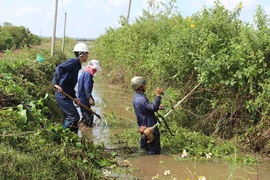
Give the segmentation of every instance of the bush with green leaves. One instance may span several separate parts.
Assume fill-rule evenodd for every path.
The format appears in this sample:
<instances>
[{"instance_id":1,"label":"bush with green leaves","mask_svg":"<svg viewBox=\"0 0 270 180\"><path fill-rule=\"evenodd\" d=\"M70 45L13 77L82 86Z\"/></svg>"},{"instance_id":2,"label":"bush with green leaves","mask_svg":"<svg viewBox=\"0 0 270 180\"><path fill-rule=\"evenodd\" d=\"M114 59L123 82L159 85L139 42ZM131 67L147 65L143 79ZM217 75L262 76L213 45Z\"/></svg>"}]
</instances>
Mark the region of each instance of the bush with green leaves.
<instances>
[{"instance_id":1,"label":"bush with green leaves","mask_svg":"<svg viewBox=\"0 0 270 180\"><path fill-rule=\"evenodd\" d=\"M0 45L0 52L3 51L13 49L17 49L23 47L30 47L34 45L40 45L42 39L36 35L32 34L28 29L22 26L15 26L8 22L4 22L2 27L1 25L0 28L0 40L1 38Z\"/></svg>"}]
</instances>

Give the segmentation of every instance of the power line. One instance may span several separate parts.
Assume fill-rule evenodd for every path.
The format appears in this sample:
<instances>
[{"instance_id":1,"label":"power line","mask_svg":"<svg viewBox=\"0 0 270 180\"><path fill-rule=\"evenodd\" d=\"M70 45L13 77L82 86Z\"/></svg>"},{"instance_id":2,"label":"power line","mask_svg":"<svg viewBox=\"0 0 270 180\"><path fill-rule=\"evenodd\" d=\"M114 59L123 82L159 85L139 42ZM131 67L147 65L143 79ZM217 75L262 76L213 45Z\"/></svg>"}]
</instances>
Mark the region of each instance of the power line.
<instances>
[{"instance_id":1,"label":"power line","mask_svg":"<svg viewBox=\"0 0 270 180\"><path fill-rule=\"evenodd\" d=\"M63 12L66 13L65 10L63 0L61 0Z\"/></svg>"},{"instance_id":2,"label":"power line","mask_svg":"<svg viewBox=\"0 0 270 180\"><path fill-rule=\"evenodd\" d=\"M74 21L82 26L84 26L86 28L99 32L103 32L103 30L101 30L95 29L78 21L74 18L72 18L72 17L68 15L68 14L67 12L67 17ZM48 10L47 12L44 8L43 10L43 7L39 7L40 9L46 13L48 13ZM62 16L64 16L60 13L59 15ZM63 11L65 11L64 8Z\"/></svg>"},{"instance_id":3,"label":"power line","mask_svg":"<svg viewBox=\"0 0 270 180\"><path fill-rule=\"evenodd\" d=\"M89 29L96 30L94 31L102 32L102 30L95 29L88 26L78 21L74 18L70 17L72 16L67 15L67 17L71 19L77 23ZM47 13L48 12L41 7L39 7L40 9ZM66 13L64 7L63 5L63 9L64 13ZM63 16L61 13L60 16Z\"/></svg>"},{"instance_id":4,"label":"power line","mask_svg":"<svg viewBox=\"0 0 270 180\"><path fill-rule=\"evenodd\" d=\"M95 29L84 24L71 17L68 15L67 17L71 19L81 25L89 29L91 29L97 31L103 31L101 30Z\"/></svg>"},{"instance_id":5,"label":"power line","mask_svg":"<svg viewBox=\"0 0 270 180\"><path fill-rule=\"evenodd\" d=\"M124 14L118 10L110 4L105 0L103 1L106 3L118 12L122 15Z\"/></svg>"},{"instance_id":6,"label":"power line","mask_svg":"<svg viewBox=\"0 0 270 180\"><path fill-rule=\"evenodd\" d=\"M91 29L97 31L101 31L103 30L98 30L90 27L78 21L74 18L70 17L72 16L67 15L67 17L71 19L77 23L89 29ZM63 0L61 0L62 4L63 12L66 13L64 6Z\"/></svg>"}]
</instances>

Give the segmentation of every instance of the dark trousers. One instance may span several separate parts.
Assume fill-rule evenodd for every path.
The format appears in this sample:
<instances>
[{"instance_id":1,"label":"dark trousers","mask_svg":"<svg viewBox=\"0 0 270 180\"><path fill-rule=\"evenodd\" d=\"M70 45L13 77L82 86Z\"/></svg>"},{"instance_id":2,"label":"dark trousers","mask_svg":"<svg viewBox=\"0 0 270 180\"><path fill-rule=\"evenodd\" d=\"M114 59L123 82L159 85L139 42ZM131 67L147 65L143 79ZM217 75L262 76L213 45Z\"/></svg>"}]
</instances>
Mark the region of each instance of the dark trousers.
<instances>
[{"instance_id":1,"label":"dark trousers","mask_svg":"<svg viewBox=\"0 0 270 180\"><path fill-rule=\"evenodd\" d=\"M84 125L88 126L89 127L93 127L94 123L93 122L94 118L94 114L93 113L89 111L84 108L81 108L81 112L84 120Z\"/></svg>"},{"instance_id":2,"label":"dark trousers","mask_svg":"<svg viewBox=\"0 0 270 180\"><path fill-rule=\"evenodd\" d=\"M70 99L65 97L66 96L60 93L56 92L55 95L56 100L64 116L65 120L65 121L62 125L63 129L70 128L71 131L77 132L78 130L78 126L77 124L80 118L80 116L73 102L74 101Z\"/></svg>"},{"instance_id":3,"label":"dark trousers","mask_svg":"<svg viewBox=\"0 0 270 180\"><path fill-rule=\"evenodd\" d=\"M147 138L145 137L146 138L141 137L140 142L140 148L147 151L155 151L156 154L159 154L161 150L160 139L160 135L159 131L155 131L157 132L153 133L154 137L154 140L152 142L148 144L147 142Z\"/></svg>"}]
</instances>

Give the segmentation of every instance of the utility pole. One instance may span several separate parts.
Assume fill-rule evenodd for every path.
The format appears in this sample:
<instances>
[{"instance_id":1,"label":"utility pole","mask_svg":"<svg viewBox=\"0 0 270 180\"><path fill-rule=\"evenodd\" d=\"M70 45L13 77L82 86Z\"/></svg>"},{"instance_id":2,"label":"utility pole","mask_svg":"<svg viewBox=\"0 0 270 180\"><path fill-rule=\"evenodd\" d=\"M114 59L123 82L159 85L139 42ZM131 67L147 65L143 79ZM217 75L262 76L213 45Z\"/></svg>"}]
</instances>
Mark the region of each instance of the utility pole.
<instances>
[{"instance_id":1,"label":"utility pole","mask_svg":"<svg viewBox=\"0 0 270 180\"><path fill-rule=\"evenodd\" d=\"M64 33L62 43L62 52L64 52L65 36L66 30L66 21L67 13L65 13L64 27Z\"/></svg>"},{"instance_id":2,"label":"utility pole","mask_svg":"<svg viewBox=\"0 0 270 180\"><path fill-rule=\"evenodd\" d=\"M128 25L129 22L129 18L131 6L131 1L133 0L129 0L129 4L128 11L127 18L126 21Z\"/></svg>"},{"instance_id":3,"label":"utility pole","mask_svg":"<svg viewBox=\"0 0 270 180\"><path fill-rule=\"evenodd\" d=\"M56 0L55 3L55 11L54 22L53 33L52 37L51 52L51 56L55 55L54 54L55 44L56 29L57 19L57 14L58 4L58 0Z\"/></svg>"}]
</instances>

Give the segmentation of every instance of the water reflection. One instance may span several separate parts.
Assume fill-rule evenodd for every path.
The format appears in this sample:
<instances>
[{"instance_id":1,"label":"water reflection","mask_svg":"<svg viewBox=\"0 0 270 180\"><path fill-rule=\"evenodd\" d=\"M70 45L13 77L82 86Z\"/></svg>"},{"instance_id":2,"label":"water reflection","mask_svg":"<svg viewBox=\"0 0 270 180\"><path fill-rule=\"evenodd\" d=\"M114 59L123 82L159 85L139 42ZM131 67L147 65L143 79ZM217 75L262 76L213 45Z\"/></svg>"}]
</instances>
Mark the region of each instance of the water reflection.
<instances>
[{"instance_id":1,"label":"water reflection","mask_svg":"<svg viewBox=\"0 0 270 180\"><path fill-rule=\"evenodd\" d=\"M200 176L204 176L208 179L213 179L224 180L228 179L243 180L243 179L248 180L254 180L258 179L263 180L268 180L270 176L269 170L270 166L264 164L263 166L258 165L258 172L256 166L245 166L237 167L237 168L232 175L232 168L230 164L223 164L210 162L204 163L196 163L195 159L190 162L181 161L177 160L171 156L161 155L154 156L142 156L134 158L130 158L129 161L133 167L137 167L137 171L133 174L142 178L143 179L147 180L151 179L159 173L159 179L172 179L174 178L184 180L190 179L190 180L194 179L198 180ZM170 169L170 174L165 176L164 172Z\"/></svg>"}]
</instances>

